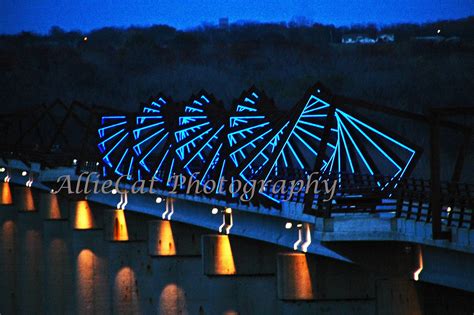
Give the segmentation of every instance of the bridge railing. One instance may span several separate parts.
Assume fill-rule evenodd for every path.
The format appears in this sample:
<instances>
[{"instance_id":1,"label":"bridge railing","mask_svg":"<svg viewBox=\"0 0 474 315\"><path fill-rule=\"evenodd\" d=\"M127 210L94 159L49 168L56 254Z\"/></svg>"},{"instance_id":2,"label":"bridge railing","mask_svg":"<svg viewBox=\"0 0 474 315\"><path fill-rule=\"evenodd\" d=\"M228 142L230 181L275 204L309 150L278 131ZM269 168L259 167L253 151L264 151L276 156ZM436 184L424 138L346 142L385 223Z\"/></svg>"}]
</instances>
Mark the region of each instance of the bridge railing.
<instances>
[{"instance_id":1,"label":"bridge railing","mask_svg":"<svg viewBox=\"0 0 474 315\"><path fill-rule=\"evenodd\" d=\"M447 226L474 229L474 185L467 184L443 182L441 186L441 224ZM397 216L402 218L431 223L432 221L432 208L430 202L431 193L429 181L414 179L409 179L404 182L398 198L397 209Z\"/></svg>"},{"instance_id":2,"label":"bridge railing","mask_svg":"<svg viewBox=\"0 0 474 315\"><path fill-rule=\"evenodd\" d=\"M267 186L264 194L259 194L258 190L260 186L254 192L254 198L250 201L253 205L269 207L279 207L282 202L288 202L304 204L308 194L311 195L312 213L318 216L329 216L333 213L364 213L391 212L395 213L397 204L394 193L394 188L399 181L386 176L378 175L346 173L328 174L323 174L321 177L315 176L311 179L320 181L317 188L314 186L306 187L310 172L302 170L283 169L279 171L278 178L273 179L274 185ZM217 199L224 200L234 203L248 204L248 202L239 200L240 196L230 197L229 194L225 195L214 194L208 197ZM302 181L303 185L296 186L292 191L289 183L293 181L297 182L299 180ZM333 188L335 184L333 196L324 190ZM159 173L157 175L161 178L164 174ZM280 180L286 180L285 184ZM315 193L315 189L319 191ZM185 191L186 187L182 189Z\"/></svg>"},{"instance_id":3,"label":"bridge railing","mask_svg":"<svg viewBox=\"0 0 474 315\"><path fill-rule=\"evenodd\" d=\"M337 186L337 191L332 200L324 202L324 196L315 196L312 207L316 216L329 217L333 214L366 213L372 213L393 212L396 210L395 187L398 181L386 176L365 174L339 173L331 177L338 179Z\"/></svg>"},{"instance_id":4,"label":"bridge railing","mask_svg":"<svg viewBox=\"0 0 474 315\"><path fill-rule=\"evenodd\" d=\"M14 146L16 147L8 146L0 146L0 154L1 158L6 159L16 159L21 161L28 165L33 162L39 163L43 166L48 167L69 166L73 165L73 162L76 156L72 153L64 152L59 148L48 151L42 150L37 149L26 146Z\"/></svg>"}]
</instances>

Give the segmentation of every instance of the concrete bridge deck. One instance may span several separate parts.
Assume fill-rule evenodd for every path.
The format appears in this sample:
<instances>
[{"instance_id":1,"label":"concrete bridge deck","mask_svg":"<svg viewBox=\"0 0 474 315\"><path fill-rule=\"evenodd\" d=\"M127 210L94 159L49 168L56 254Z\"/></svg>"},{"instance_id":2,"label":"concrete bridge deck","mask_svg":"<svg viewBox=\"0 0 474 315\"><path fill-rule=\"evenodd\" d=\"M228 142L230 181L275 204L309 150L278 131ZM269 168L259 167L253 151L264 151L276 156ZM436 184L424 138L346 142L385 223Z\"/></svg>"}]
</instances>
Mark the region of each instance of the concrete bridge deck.
<instances>
[{"instance_id":1,"label":"concrete bridge deck","mask_svg":"<svg viewBox=\"0 0 474 315\"><path fill-rule=\"evenodd\" d=\"M310 257L325 257L331 261L340 261L347 269L358 268L380 271L380 264L384 264L382 274L397 274L396 278L405 281L416 281L467 291L474 292L474 235L472 230L450 227L452 234L452 240L433 240L431 232L431 224L396 217L394 212L334 215L329 218L316 217L303 213L302 204L287 203L279 210L270 208L246 206L239 204L228 204L208 198L183 194L172 194L160 191L155 195L148 194L138 195L129 194L124 217L142 217L137 221L129 220L127 224L130 235L143 235L132 242L149 240L148 236L139 232L147 229L146 222L152 220L161 220L165 210L165 202L157 204L156 197L173 198L174 212L170 218L171 224L185 224L191 230L206 231L211 234L217 234L222 221L222 215L211 215L211 209L216 206L228 206L232 207L233 225L229 232L231 238L240 237L247 246L245 250L258 257L260 252L250 249L258 244L265 244L265 248L277 246L280 252L306 253ZM28 176L22 176L23 171L38 172L37 180L31 184L36 194L50 195L50 188L42 183L55 181L59 175L70 174L74 180L75 174L74 168L66 168L41 170L38 165L24 165L21 161L11 160L1 166L17 170L11 173L10 183L14 186L24 187ZM121 194L90 194L84 199L105 209L116 209ZM113 230L114 223L108 223L104 218L103 229ZM405 253L405 259L396 258L400 251ZM291 230L284 227L289 221L293 224ZM303 226L301 235L296 227L299 223ZM274 267L270 267L269 275L275 272ZM201 255L200 250L196 250L193 255ZM403 290L410 290L404 283ZM181 233L188 234L185 228Z\"/></svg>"}]
</instances>

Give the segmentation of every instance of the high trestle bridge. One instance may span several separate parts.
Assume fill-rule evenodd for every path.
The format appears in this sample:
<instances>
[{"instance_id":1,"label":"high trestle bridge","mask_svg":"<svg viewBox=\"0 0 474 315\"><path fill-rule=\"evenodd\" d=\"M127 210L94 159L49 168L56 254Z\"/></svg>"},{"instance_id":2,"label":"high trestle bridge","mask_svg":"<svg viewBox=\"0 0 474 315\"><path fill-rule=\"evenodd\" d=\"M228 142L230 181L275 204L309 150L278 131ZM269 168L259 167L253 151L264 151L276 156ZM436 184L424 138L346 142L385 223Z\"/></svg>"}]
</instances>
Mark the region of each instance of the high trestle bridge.
<instances>
[{"instance_id":1,"label":"high trestle bridge","mask_svg":"<svg viewBox=\"0 0 474 315\"><path fill-rule=\"evenodd\" d=\"M150 256L188 255L192 246L198 246L198 254L203 256L204 275L277 274L278 298L283 301L323 300L324 290L312 283L312 275L304 275L304 268L295 267L302 257L323 257L347 264L378 270L383 267L403 278L474 292L474 185L468 182L473 136L472 124L458 122L472 121L473 108L436 107L423 114L377 105L333 94L319 83L309 89L291 109L282 110L262 91L253 86L244 92L227 108L209 92L201 91L185 101L176 102L163 93L152 97L133 112L107 107L57 101L2 114L0 118L0 168L2 184L2 206L20 205L22 211L42 208L48 220L69 220L75 230L104 229L107 240L122 242L147 239ZM60 186L59 178L67 174L76 183L92 172L99 183L120 179L120 189L129 193L54 194ZM209 259L222 254L222 243L235 236L245 244L245 259L234 253L234 261L229 268L224 259ZM267 271L263 251L256 250L253 242L286 248L287 252L278 256L277 271ZM186 237L175 236L171 243L164 226L184 226L182 234L198 235L204 235L200 245L186 245ZM182 174L208 193L187 194L184 186L173 187L172 181ZM132 194L129 189L136 181L156 182L155 194ZM313 179L335 184L334 196L328 200L328 194L321 191L314 193L315 185L308 180L312 173ZM250 199L249 192L230 193L237 181L256 190ZM282 180L299 182L296 193L284 189ZM113 209L104 219L98 219L95 207ZM274 189L257 189L258 181L275 183ZM62 210L51 213L53 198ZM142 221L149 221L147 233L143 233ZM81 207L92 211L89 220ZM211 181L223 186L210 188ZM413 290L404 284L404 292ZM292 279L288 274L297 274L296 280Z\"/></svg>"}]
</instances>

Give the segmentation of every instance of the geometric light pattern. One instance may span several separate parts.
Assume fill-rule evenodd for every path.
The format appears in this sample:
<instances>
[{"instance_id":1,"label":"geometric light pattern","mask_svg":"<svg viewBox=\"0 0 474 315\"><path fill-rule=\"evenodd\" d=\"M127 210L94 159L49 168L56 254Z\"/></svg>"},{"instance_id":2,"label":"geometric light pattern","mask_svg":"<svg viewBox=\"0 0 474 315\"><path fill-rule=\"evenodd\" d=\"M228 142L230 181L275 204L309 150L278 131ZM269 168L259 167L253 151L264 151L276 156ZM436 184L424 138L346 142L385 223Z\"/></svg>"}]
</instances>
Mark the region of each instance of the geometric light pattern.
<instances>
[{"instance_id":1,"label":"geometric light pattern","mask_svg":"<svg viewBox=\"0 0 474 315\"><path fill-rule=\"evenodd\" d=\"M173 156L174 158L173 148L175 143L173 140L173 133L176 127L175 121L176 119L176 114L179 110L179 106L171 102L163 94L151 99L147 104L142 104L141 113L135 117L135 125L133 130L133 134L135 141L133 145L133 153L135 154L137 163L137 179L144 177L149 178L153 177L157 182L163 184L167 182L172 174Z\"/></svg>"},{"instance_id":2,"label":"geometric light pattern","mask_svg":"<svg viewBox=\"0 0 474 315\"><path fill-rule=\"evenodd\" d=\"M103 176L118 176L127 175L131 180L132 171L134 164L134 156L132 152L131 145L133 138L131 130L131 126L129 119L126 115L111 115L109 116L102 116L100 129L98 129L99 139L98 147L101 154L103 165L102 170Z\"/></svg>"},{"instance_id":3,"label":"geometric light pattern","mask_svg":"<svg viewBox=\"0 0 474 315\"><path fill-rule=\"evenodd\" d=\"M228 118L222 105L217 102L215 98L202 90L196 97L192 97L191 100L184 105L183 112L178 118L178 125L174 134L176 146L175 153L176 169L181 170L186 176L198 179L202 185L206 181L214 171L217 164L222 157L222 151L225 138L225 133L226 123ZM199 171L199 175L194 174Z\"/></svg>"},{"instance_id":4,"label":"geometric light pattern","mask_svg":"<svg viewBox=\"0 0 474 315\"><path fill-rule=\"evenodd\" d=\"M343 174L368 174L377 179L373 189L379 192L388 191L396 187L399 180L410 172L415 162L418 150L404 140L381 127L350 112L319 84L308 90L302 99L288 112L279 112L264 93L253 87L243 93L234 103L229 114L212 95L202 91L185 103L175 103L161 95L142 106L141 112L131 119L124 115L102 117L102 125L99 131L100 141L99 146L104 164L104 176L111 169L115 175L127 174L129 179L153 178L165 186L172 175L182 174L193 177L203 185L211 178L217 183L222 176L232 184L232 180L239 179L250 184L252 180L306 179L307 175L315 171L338 178ZM268 192L261 192L265 199L280 203L279 199Z\"/></svg>"}]
</instances>

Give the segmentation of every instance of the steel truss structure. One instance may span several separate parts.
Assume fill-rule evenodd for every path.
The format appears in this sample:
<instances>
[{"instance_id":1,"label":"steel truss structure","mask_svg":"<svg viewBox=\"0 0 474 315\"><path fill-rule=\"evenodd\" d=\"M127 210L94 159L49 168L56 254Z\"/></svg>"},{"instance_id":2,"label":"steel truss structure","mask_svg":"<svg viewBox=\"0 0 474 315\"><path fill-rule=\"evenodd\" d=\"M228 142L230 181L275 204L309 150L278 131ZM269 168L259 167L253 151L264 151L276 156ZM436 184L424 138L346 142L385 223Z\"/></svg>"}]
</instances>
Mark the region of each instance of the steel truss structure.
<instances>
[{"instance_id":1,"label":"steel truss structure","mask_svg":"<svg viewBox=\"0 0 474 315\"><path fill-rule=\"evenodd\" d=\"M474 228L473 200L474 185L461 183L473 136L473 126L449 118L474 117L473 107L433 107L428 114L419 114L332 94L318 83L309 89L295 106L288 111L278 110L271 99L255 87L246 90L233 103L229 112L209 93L201 91L185 102L175 102L163 94L150 98L135 114L114 108L73 102L69 104L59 101L0 114L0 158L3 164L8 166L10 160L20 160L28 167L37 162L42 168L75 167L77 173L98 171L106 178L126 177L130 180L153 179L164 189L171 188L167 184L173 175L183 174L196 180L202 188L208 187L210 179L218 183L220 178L231 179L226 183L221 183L212 198L238 202L245 194L230 194L229 190L237 180L250 185L263 180L305 180L311 173L320 172L317 176L337 180L337 194L331 202L324 202L318 193L313 193L312 186L302 187L301 192L290 196L276 184L277 191L259 189L258 198L251 199L253 203L278 207L285 200L304 205L304 212L328 217L335 213L380 212L396 210L396 216L433 223L433 238L449 238L449 234L442 230L443 225ZM425 135L429 142L429 181L409 177L422 151L414 144L377 123L362 116L359 109L393 119L403 119L423 128L429 127L429 133ZM441 152L444 132L450 132L449 143L445 143L450 149L458 148L456 159L449 182L441 182ZM387 208L386 199L397 205Z\"/></svg>"},{"instance_id":2,"label":"steel truss structure","mask_svg":"<svg viewBox=\"0 0 474 315\"><path fill-rule=\"evenodd\" d=\"M192 96L188 102L176 103L161 95L142 105L140 112L134 115L103 115L98 131L100 140L98 145L103 163L103 175L125 176L130 180L155 178L164 187L171 186L171 178L181 174L198 181L203 189L212 189L228 199L238 197L230 194L220 179L225 178L227 187L234 185L237 179L251 186L257 183L282 180L303 180L316 171L320 177L334 177L343 188L345 174L367 174L374 178L371 190L387 196L396 188L399 182L411 172L421 151L415 145L380 126L349 111L343 103L331 94L319 83L308 90L300 101L288 112L279 111L265 94L254 87L246 91L234 102L231 111L225 111L223 104L217 101L214 96L204 91ZM259 189L260 202L278 204L282 199L271 191ZM208 187L213 181L219 187ZM313 201L304 200L309 207ZM302 198L307 187L302 188Z\"/></svg>"}]
</instances>

